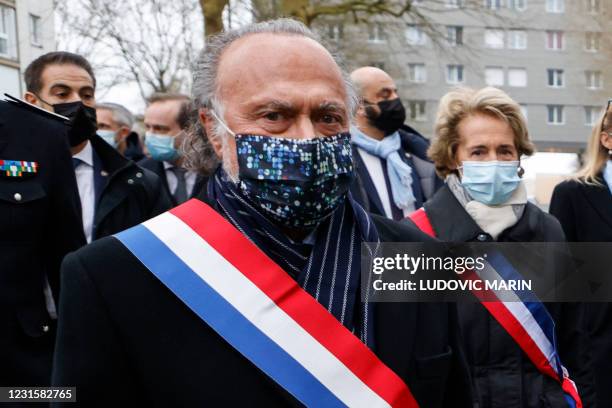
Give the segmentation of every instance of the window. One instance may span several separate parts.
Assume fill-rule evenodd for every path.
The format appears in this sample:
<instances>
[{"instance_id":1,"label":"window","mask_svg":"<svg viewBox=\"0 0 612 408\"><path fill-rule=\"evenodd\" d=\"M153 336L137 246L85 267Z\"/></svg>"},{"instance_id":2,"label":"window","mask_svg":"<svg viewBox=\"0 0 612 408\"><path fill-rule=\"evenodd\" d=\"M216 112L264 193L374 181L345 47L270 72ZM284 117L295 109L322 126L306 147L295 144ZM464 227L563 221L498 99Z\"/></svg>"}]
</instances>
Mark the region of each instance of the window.
<instances>
[{"instance_id":1,"label":"window","mask_svg":"<svg viewBox=\"0 0 612 408\"><path fill-rule=\"evenodd\" d=\"M522 11L526 10L527 4L526 5L527 0L509 0L509 8L510 8L517 11Z\"/></svg>"},{"instance_id":2,"label":"window","mask_svg":"<svg viewBox=\"0 0 612 408\"><path fill-rule=\"evenodd\" d=\"M484 4L486 8L494 10L496 10L500 9L502 5L502 1L500 0L484 0Z\"/></svg>"},{"instance_id":3,"label":"window","mask_svg":"<svg viewBox=\"0 0 612 408\"><path fill-rule=\"evenodd\" d=\"M550 87L559 88L564 86L564 70L560 69L549 69L547 70L548 76L548 86Z\"/></svg>"},{"instance_id":4,"label":"window","mask_svg":"<svg viewBox=\"0 0 612 408\"><path fill-rule=\"evenodd\" d=\"M505 81L504 80L504 69L501 67L485 67L485 81L487 85L492 86L503 86Z\"/></svg>"},{"instance_id":5,"label":"window","mask_svg":"<svg viewBox=\"0 0 612 408\"><path fill-rule=\"evenodd\" d=\"M0 56L11 59L17 59L16 33L15 12L15 9L0 4Z\"/></svg>"},{"instance_id":6,"label":"window","mask_svg":"<svg viewBox=\"0 0 612 408\"><path fill-rule=\"evenodd\" d=\"M334 41L339 41L343 39L343 35L344 27L343 23L330 23L327 28L327 32L328 38Z\"/></svg>"},{"instance_id":7,"label":"window","mask_svg":"<svg viewBox=\"0 0 612 408\"><path fill-rule=\"evenodd\" d=\"M504 48L504 31L500 29L493 29L487 28L485 31L485 45L490 48L495 48L499 49Z\"/></svg>"},{"instance_id":8,"label":"window","mask_svg":"<svg viewBox=\"0 0 612 408\"><path fill-rule=\"evenodd\" d=\"M447 66L447 83L452 84L458 84L463 83L465 79L464 76L464 69L463 65L458 65L452 64Z\"/></svg>"},{"instance_id":9,"label":"window","mask_svg":"<svg viewBox=\"0 0 612 408\"><path fill-rule=\"evenodd\" d=\"M595 14L600 12L600 6L601 8L600 1L602 0L585 0L586 2L586 9L588 13L590 13Z\"/></svg>"},{"instance_id":10,"label":"window","mask_svg":"<svg viewBox=\"0 0 612 408\"><path fill-rule=\"evenodd\" d=\"M369 42L377 43L381 43L386 41L386 34L384 30L384 25L381 23L373 23L369 25Z\"/></svg>"},{"instance_id":11,"label":"window","mask_svg":"<svg viewBox=\"0 0 612 408\"><path fill-rule=\"evenodd\" d=\"M527 105L521 104L520 107L522 113L526 121L528 118L528 109Z\"/></svg>"},{"instance_id":12,"label":"window","mask_svg":"<svg viewBox=\"0 0 612 408\"><path fill-rule=\"evenodd\" d=\"M591 52L596 52L599 50L600 42L600 33L594 32L586 32L585 35L585 50Z\"/></svg>"},{"instance_id":13,"label":"window","mask_svg":"<svg viewBox=\"0 0 612 408\"><path fill-rule=\"evenodd\" d=\"M30 27L30 40L32 45L38 46L42 46L41 35L41 26L40 28L41 21L40 17L32 14L29 15Z\"/></svg>"},{"instance_id":14,"label":"window","mask_svg":"<svg viewBox=\"0 0 612 408\"><path fill-rule=\"evenodd\" d=\"M421 27L420 26L411 24L412 25L408 25L405 34L406 40L408 44L413 45L424 45L426 42L426 36Z\"/></svg>"},{"instance_id":15,"label":"window","mask_svg":"<svg viewBox=\"0 0 612 408\"><path fill-rule=\"evenodd\" d=\"M508 85L512 87L527 87L527 72L525 68L508 68Z\"/></svg>"},{"instance_id":16,"label":"window","mask_svg":"<svg viewBox=\"0 0 612 408\"><path fill-rule=\"evenodd\" d=\"M409 71L409 81L416 83L423 83L427 81L426 69L425 64L421 63L412 63L408 65Z\"/></svg>"},{"instance_id":17,"label":"window","mask_svg":"<svg viewBox=\"0 0 612 408\"><path fill-rule=\"evenodd\" d=\"M562 50L564 47L564 31L546 31L546 48L550 50Z\"/></svg>"},{"instance_id":18,"label":"window","mask_svg":"<svg viewBox=\"0 0 612 408\"><path fill-rule=\"evenodd\" d=\"M463 43L463 27L461 26L447 26L447 39L450 46L455 46L464 44Z\"/></svg>"},{"instance_id":19,"label":"window","mask_svg":"<svg viewBox=\"0 0 612 408\"><path fill-rule=\"evenodd\" d=\"M508 31L508 49L527 49L527 34L525 30L516 29Z\"/></svg>"},{"instance_id":20,"label":"window","mask_svg":"<svg viewBox=\"0 0 612 408\"><path fill-rule=\"evenodd\" d=\"M462 6L463 6L463 0L446 0L445 3L446 7L453 8L458 8Z\"/></svg>"},{"instance_id":21,"label":"window","mask_svg":"<svg viewBox=\"0 0 612 408\"><path fill-rule=\"evenodd\" d=\"M602 114L603 109L601 107L597 106L586 106L584 107L585 111L585 125L588 126L592 127L593 126L597 123L599 119Z\"/></svg>"},{"instance_id":22,"label":"window","mask_svg":"<svg viewBox=\"0 0 612 408\"><path fill-rule=\"evenodd\" d=\"M564 107L561 105L547 105L548 115L548 124L555 125L564 125Z\"/></svg>"},{"instance_id":23,"label":"window","mask_svg":"<svg viewBox=\"0 0 612 408\"><path fill-rule=\"evenodd\" d=\"M565 9L565 1L563 0L546 0L546 11L549 13L563 13Z\"/></svg>"},{"instance_id":24,"label":"window","mask_svg":"<svg viewBox=\"0 0 612 408\"><path fill-rule=\"evenodd\" d=\"M409 113L409 117L411 121L422 122L427 121L426 108L426 101L409 101L408 103Z\"/></svg>"},{"instance_id":25,"label":"window","mask_svg":"<svg viewBox=\"0 0 612 408\"><path fill-rule=\"evenodd\" d=\"M589 89L601 89L602 87L602 75L601 71L585 71L586 79L586 87Z\"/></svg>"}]
</instances>

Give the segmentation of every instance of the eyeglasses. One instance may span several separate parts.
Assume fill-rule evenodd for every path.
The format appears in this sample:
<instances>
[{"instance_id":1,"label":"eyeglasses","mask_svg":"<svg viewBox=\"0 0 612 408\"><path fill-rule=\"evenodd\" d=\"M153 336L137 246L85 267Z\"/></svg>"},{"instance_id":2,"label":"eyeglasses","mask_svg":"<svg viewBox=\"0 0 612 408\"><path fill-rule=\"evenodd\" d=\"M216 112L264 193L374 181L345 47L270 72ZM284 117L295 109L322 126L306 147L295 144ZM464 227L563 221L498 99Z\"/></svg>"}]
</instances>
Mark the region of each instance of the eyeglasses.
<instances>
[{"instance_id":1,"label":"eyeglasses","mask_svg":"<svg viewBox=\"0 0 612 408\"><path fill-rule=\"evenodd\" d=\"M610 99L608 99L602 122L601 126L600 133L604 131L604 127L606 120L607 115L611 104L612 104L612 98Z\"/></svg>"}]
</instances>

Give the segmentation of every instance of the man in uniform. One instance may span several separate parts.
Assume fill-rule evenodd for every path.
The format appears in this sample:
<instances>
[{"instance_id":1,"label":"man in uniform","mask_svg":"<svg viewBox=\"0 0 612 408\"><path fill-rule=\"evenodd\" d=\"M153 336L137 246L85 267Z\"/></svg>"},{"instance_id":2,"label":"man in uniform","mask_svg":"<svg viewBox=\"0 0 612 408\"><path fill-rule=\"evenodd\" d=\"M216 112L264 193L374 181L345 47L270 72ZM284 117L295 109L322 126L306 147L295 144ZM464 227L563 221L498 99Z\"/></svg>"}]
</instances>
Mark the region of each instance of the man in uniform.
<instances>
[{"instance_id":1,"label":"man in uniform","mask_svg":"<svg viewBox=\"0 0 612 408\"><path fill-rule=\"evenodd\" d=\"M355 101L340 67L307 27L292 20L282 19L246 26L210 40L196 67L193 92L207 140L197 130L190 134L194 166L209 161L211 151L222 164L208 182L207 203L194 199L125 232L100 240L68 257L63 264L63 288L53 380L56 385L76 385L80 405L227 406L342 406L464 407L470 405L469 375L461 357L454 306L446 304L374 303L360 296L360 250L362 242L427 240L414 226L367 214L347 193L352 176L349 124Z\"/></svg>"},{"instance_id":2,"label":"man in uniform","mask_svg":"<svg viewBox=\"0 0 612 408\"><path fill-rule=\"evenodd\" d=\"M56 313L54 297L58 295L59 271L62 259L69 252L77 249L85 243L80 221L79 201L75 178L71 163L65 119L17 100L0 101L0 350L0 386L44 386L50 383L52 357L56 330Z\"/></svg>"}]
</instances>

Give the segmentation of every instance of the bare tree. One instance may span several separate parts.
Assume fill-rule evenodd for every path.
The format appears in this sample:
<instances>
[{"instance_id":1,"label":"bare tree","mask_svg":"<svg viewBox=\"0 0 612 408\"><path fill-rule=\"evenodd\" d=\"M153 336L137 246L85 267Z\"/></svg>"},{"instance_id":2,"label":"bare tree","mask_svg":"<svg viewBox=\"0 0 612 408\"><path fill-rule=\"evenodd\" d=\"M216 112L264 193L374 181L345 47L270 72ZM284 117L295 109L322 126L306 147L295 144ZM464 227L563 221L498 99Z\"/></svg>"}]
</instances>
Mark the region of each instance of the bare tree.
<instances>
[{"instance_id":1,"label":"bare tree","mask_svg":"<svg viewBox=\"0 0 612 408\"><path fill-rule=\"evenodd\" d=\"M150 92L184 91L189 90L191 78L190 71L194 59L203 42L203 23L201 18L200 5L194 0L125 0L121 1L109 0L69 0L56 3L56 11L59 17L59 39L58 48L77 52L87 57L94 66L101 77L101 85L107 88L124 83L136 83L143 100Z\"/></svg>"}]
</instances>

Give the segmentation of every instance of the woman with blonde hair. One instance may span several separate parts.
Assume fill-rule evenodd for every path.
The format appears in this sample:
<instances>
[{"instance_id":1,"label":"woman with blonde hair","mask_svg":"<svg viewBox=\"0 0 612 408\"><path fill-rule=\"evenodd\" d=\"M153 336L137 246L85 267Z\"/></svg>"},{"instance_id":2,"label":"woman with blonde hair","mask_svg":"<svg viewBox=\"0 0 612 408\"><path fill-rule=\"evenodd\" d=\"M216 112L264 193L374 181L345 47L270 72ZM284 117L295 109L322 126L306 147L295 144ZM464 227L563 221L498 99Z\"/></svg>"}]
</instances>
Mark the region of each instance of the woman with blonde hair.
<instances>
[{"instance_id":1,"label":"woman with blonde hair","mask_svg":"<svg viewBox=\"0 0 612 408\"><path fill-rule=\"evenodd\" d=\"M564 242L565 238L558 221L528 201L520 164L521 157L531 155L534 151L520 106L500 89L488 87L479 90L460 88L447 93L441 100L435 124L435 135L428 152L436 167L436 172L446 182L423 207L409 217L425 232L447 242ZM541 361L534 361L530 352L523 347L528 338L511 330L494 311L479 303L459 303L458 307L464 347L471 370L475 397L474 405L483 408L503 407L507 408L568 407L567 393L559 373L555 378L546 374L546 368ZM549 336L558 338L559 356L577 385L585 407L591 407L590 370L583 365L581 353L587 348L583 346L582 307L577 305L548 304L544 306L547 321L541 323L553 327Z\"/></svg>"},{"instance_id":2,"label":"woman with blonde hair","mask_svg":"<svg viewBox=\"0 0 612 408\"><path fill-rule=\"evenodd\" d=\"M569 242L612 242L612 99L610 99L602 116L594 127L588 145L584 165L573 178L557 185L553 193L549 212L558 218ZM606 303L593 304L586 305L586 319L591 338L591 348L593 357L598 407L612 407L612 304Z\"/></svg>"}]
</instances>

